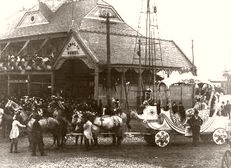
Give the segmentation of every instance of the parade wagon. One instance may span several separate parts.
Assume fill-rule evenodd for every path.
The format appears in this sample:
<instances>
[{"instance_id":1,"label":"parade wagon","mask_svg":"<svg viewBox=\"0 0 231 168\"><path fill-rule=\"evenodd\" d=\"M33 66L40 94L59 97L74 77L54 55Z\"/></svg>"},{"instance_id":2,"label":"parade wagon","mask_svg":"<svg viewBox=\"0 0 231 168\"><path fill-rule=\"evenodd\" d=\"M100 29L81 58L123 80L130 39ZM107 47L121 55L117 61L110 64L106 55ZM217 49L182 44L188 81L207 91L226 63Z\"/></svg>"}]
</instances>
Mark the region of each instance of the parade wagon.
<instances>
[{"instance_id":1,"label":"parade wagon","mask_svg":"<svg viewBox=\"0 0 231 168\"><path fill-rule=\"evenodd\" d=\"M173 136L180 135L189 137L192 136L191 129L187 122L187 121L194 113L195 108L199 111L199 115L203 121L200 132L202 141L213 140L217 144L223 144L228 136L230 117L230 103L231 97L218 92L216 88L208 81L201 80L194 76L189 74L181 74L166 79L157 85L157 93L151 93L158 99L157 103L153 105L149 105L147 101L144 101L144 108L141 114L134 111L131 112L131 118L138 120L141 125L145 126L147 132L144 136L145 141L150 144L155 144L161 147L167 146L173 137Z\"/></svg>"}]
</instances>

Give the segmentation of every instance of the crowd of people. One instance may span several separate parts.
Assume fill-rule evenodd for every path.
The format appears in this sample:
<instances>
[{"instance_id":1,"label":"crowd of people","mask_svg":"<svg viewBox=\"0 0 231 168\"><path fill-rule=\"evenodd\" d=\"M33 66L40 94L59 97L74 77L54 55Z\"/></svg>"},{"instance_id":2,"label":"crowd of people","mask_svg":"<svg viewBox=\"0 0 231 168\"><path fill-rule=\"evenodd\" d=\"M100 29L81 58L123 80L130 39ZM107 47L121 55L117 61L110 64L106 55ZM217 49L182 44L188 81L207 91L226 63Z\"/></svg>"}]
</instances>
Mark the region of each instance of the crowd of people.
<instances>
[{"instance_id":1,"label":"crowd of people","mask_svg":"<svg viewBox=\"0 0 231 168\"><path fill-rule=\"evenodd\" d=\"M50 97L34 97L24 96L20 98L13 97L9 97L9 99L20 107L19 109L10 107L5 107L7 99L2 99L0 105L1 103L1 109L4 109L4 114L11 116L13 121L11 125L11 130L9 136L11 141L10 148L10 153L18 153L18 140L20 133L20 127L26 127L26 125L19 114L22 109L29 116L31 113L35 121L31 127L32 135L32 156L36 156L36 148L38 148L42 156L45 155L43 147L42 132L41 127L39 123L39 119L46 117L54 117L53 113L51 112L53 107L58 106L65 109L64 117L70 122L73 114L74 109L85 111L93 111L97 113L97 115L102 115L103 112L102 107L99 106L95 100L91 99L83 101L71 99L72 100L65 99L58 95L53 95Z\"/></svg>"},{"instance_id":2,"label":"crowd of people","mask_svg":"<svg viewBox=\"0 0 231 168\"><path fill-rule=\"evenodd\" d=\"M185 108L182 103L183 102L179 102L179 104L178 104L175 102L173 102L172 105L172 110L173 114L178 114L180 117L181 122L185 121L186 117Z\"/></svg>"},{"instance_id":3,"label":"crowd of people","mask_svg":"<svg viewBox=\"0 0 231 168\"><path fill-rule=\"evenodd\" d=\"M59 108L64 108L65 112L64 116L70 123L72 118L73 113L75 110L82 111L89 111L94 112L97 116L108 115L112 115L122 113L119 100L117 99L112 99L112 108L104 107L103 106L101 101L97 102L97 101L92 99L88 99L83 101L72 99L65 99L58 95L52 95L49 97L34 97L24 96L20 98L13 97L9 97L9 99L16 103L21 107L19 111L22 110L28 114L32 114L35 121L32 127L32 156L36 156L36 148L40 149L39 150L41 155L45 155L44 151L43 146L42 134L41 127L38 121L44 117L54 117L54 114L51 112L53 108L59 106ZM26 127L23 122L19 117L18 112L4 106L4 101L2 99L1 108L4 108L4 113L12 115L13 119L11 131L9 136L11 140L10 151L16 153L18 152L17 148L18 144L19 131L21 127ZM14 152L13 150L14 147Z\"/></svg>"},{"instance_id":4,"label":"crowd of people","mask_svg":"<svg viewBox=\"0 0 231 168\"><path fill-rule=\"evenodd\" d=\"M54 60L54 56L43 57L37 56L39 55L29 56L19 56L9 55L5 58L1 58L0 63L0 71L6 71L8 70L13 71L30 70L51 70L52 64Z\"/></svg>"}]
</instances>

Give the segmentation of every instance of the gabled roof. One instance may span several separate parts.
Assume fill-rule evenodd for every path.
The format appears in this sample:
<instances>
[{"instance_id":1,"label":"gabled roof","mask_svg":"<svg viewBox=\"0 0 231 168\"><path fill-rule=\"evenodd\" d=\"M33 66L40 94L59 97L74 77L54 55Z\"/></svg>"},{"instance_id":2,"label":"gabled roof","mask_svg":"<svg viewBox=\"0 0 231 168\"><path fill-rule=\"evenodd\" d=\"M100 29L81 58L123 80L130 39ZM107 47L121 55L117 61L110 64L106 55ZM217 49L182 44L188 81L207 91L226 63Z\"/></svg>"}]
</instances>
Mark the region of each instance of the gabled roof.
<instances>
[{"instance_id":1,"label":"gabled roof","mask_svg":"<svg viewBox=\"0 0 231 168\"><path fill-rule=\"evenodd\" d=\"M109 15L111 23L112 22L124 22L120 15L119 15L113 7L109 5L101 4L98 3L97 6L96 6L83 18L94 19L103 21L107 20L104 18L106 17L108 13Z\"/></svg>"},{"instance_id":2,"label":"gabled roof","mask_svg":"<svg viewBox=\"0 0 231 168\"><path fill-rule=\"evenodd\" d=\"M56 59L54 66L55 69L59 69L66 59L71 59L80 58L80 59L84 58L84 60L83 61L90 66L93 66L89 64L98 64L99 60L98 59L85 43L81 36L76 32L71 31L69 34L69 36L62 49L60 53Z\"/></svg>"},{"instance_id":3,"label":"gabled roof","mask_svg":"<svg viewBox=\"0 0 231 168\"><path fill-rule=\"evenodd\" d=\"M124 23L122 19L113 7L102 1L97 2L97 0L80 0L82 1L70 2L68 1L58 8L56 12L52 13L45 4L41 3L39 5L39 10L34 10L24 11L21 15L17 15L16 19L8 21L8 25L6 29L0 33L0 40L16 38L27 37L35 35L56 33L63 32L69 32L71 28L76 30L83 29L93 31L104 32L107 30L104 27L105 24L100 20L89 18L88 17L91 13L92 10L97 9L106 9L116 15L117 19L113 18L121 23L117 24L111 26L111 31L117 34L132 35L130 34L136 35L137 33L131 27ZM36 11L38 15L41 14L46 18L49 23L47 24L43 24L35 25L31 24L30 26L17 27L18 23L23 20L24 17L31 16L30 14Z\"/></svg>"},{"instance_id":4,"label":"gabled roof","mask_svg":"<svg viewBox=\"0 0 231 168\"><path fill-rule=\"evenodd\" d=\"M132 59L136 57L134 57L135 52L134 51L137 39L135 36L125 36L112 35L110 36L111 60L111 64L115 66L116 65L133 65L137 66L139 64L138 60ZM180 68L183 66L185 66L189 68L194 68L194 66L181 50L179 50L179 49L173 41L167 40L161 40L162 61L160 59L161 57L159 48L157 48L157 54L156 58L157 58L153 64L154 65L158 67L173 68ZM106 35L102 33L102 34L91 32L79 31L80 35L86 40L89 47L97 56L99 60L100 64L106 64L107 58L107 54L106 56L107 51L106 44ZM143 66L145 63L145 58L144 53L145 48L143 45L141 56ZM143 38L143 41L145 41L145 38Z\"/></svg>"},{"instance_id":5,"label":"gabled roof","mask_svg":"<svg viewBox=\"0 0 231 168\"><path fill-rule=\"evenodd\" d=\"M40 3L42 3L46 4L49 9L53 12L55 12L68 0L60 0L56 1L52 0L39 0Z\"/></svg>"},{"instance_id":6,"label":"gabled roof","mask_svg":"<svg viewBox=\"0 0 231 168\"><path fill-rule=\"evenodd\" d=\"M116 20L111 22L110 26L111 42L111 62L114 66L119 65L138 65L138 61L133 61L134 53L134 49L138 39L136 37L138 33L132 28L126 24L113 7L101 0L82 0L80 1L67 1L58 8L55 12L51 12L45 4L41 3L39 10L49 22L48 24L35 25L24 27L17 27L18 22L22 19L23 15L26 16L25 12L17 17L18 20L13 22L9 28L5 30L3 35L0 36L0 40L16 38L28 37L28 39L33 36L55 33L69 32L71 30L76 33L77 39L83 47L87 54L94 55L99 60L99 64L106 64L106 23L101 19L97 18L94 12L101 11L98 9L105 9L112 12L116 16ZM157 60L152 64L158 67L165 67L178 68L183 67L196 68L180 49L173 41L165 40L161 40L162 54L162 63L160 60L160 49L157 49ZM144 58L142 58L142 64L145 64ZM141 51L144 53L144 46ZM32 12L31 10L26 13Z\"/></svg>"},{"instance_id":7,"label":"gabled roof","mask_svg":"<svg viewBox=\"0 0 231 168\"><path fill-rule=\"evenodd\" d=\"M20 21L17 26L17 28L20 28L30 26L45 24L46 24L50 23L48 21L44 16L39 10L35 11L26 12Z\"/></svg>"},{"instance_id":8,"label":"gabled roof","mask_svg":"<svg viewBox=\"0 0 231 168\"><path fill-rule=\"evenodd\" d=\"M82 19L90 10L96 6L97 2L97 0L83 0L81 1L64 3L55 13L52 13L52 17L50 17L49 24L40 25L17 28L17 27L14 20L13 25L11 21L7 24L10 25L0 36L0 40L6 39L17 38L36 35L41 34L57 33L62 32L69 32L70 28L74 27L78 28ZM51 13L49 14L49 10L45 9L46 7L45 5L41 4L40 6L40 10L44 15L51 15ZM17 23L21 20L22 16L17 19ZM74 23L71 21L74 20ZM74 25L71 24L73 23Z\"/></svg>"}]
</instances>

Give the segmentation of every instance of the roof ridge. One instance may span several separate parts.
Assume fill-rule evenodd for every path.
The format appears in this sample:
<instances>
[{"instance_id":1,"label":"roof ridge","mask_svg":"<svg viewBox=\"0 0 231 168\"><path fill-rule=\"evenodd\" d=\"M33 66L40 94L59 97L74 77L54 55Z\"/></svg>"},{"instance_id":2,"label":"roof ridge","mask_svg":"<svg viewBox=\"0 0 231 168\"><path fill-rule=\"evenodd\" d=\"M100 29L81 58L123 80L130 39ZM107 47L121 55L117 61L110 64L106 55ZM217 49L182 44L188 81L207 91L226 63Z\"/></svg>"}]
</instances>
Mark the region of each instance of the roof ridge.
<instances>
[{"instance_id":1,"label":"roof ridge","mask_svg":"<svg viewBox=\"0 0 231 168\"><path fill-rule=\"evenodd\" d=\"M111 6L111 5L103 0L98 0L97 4L109 6Z\"/></svg>"}]
</instances>

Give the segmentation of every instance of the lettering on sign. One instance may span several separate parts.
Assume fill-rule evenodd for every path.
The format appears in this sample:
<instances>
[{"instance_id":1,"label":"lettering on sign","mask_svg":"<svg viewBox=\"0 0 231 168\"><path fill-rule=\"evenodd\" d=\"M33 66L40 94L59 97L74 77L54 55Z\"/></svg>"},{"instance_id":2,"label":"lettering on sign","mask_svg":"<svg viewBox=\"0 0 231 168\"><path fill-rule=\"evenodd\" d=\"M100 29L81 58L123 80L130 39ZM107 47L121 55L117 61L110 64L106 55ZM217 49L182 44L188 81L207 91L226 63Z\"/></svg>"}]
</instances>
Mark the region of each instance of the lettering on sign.
<instances>
[{"instance_id":1,"label":"lettering on sign","mask_svg":"<svg viewBox=\"0 0 231 168\"><path fill-rule=\"evenodd\" d=\"M79 54L79 52L80 48L76 42L70 42L67 47L67 51L68 55L75 55Z\"/></svg>"},{"instance_id":2,"label":"lettering on sign","mask_svg":"<svg viewBox=\"0 0 231 168\"><path fill-rule=\"evenodd\" d=\"M85 55L81 47L78 43L74 38L71 38L70 42L67 44L65 49L62 55L62 56L66 57L71 56L81 56Z\"/></svg>"}]
</instances>

